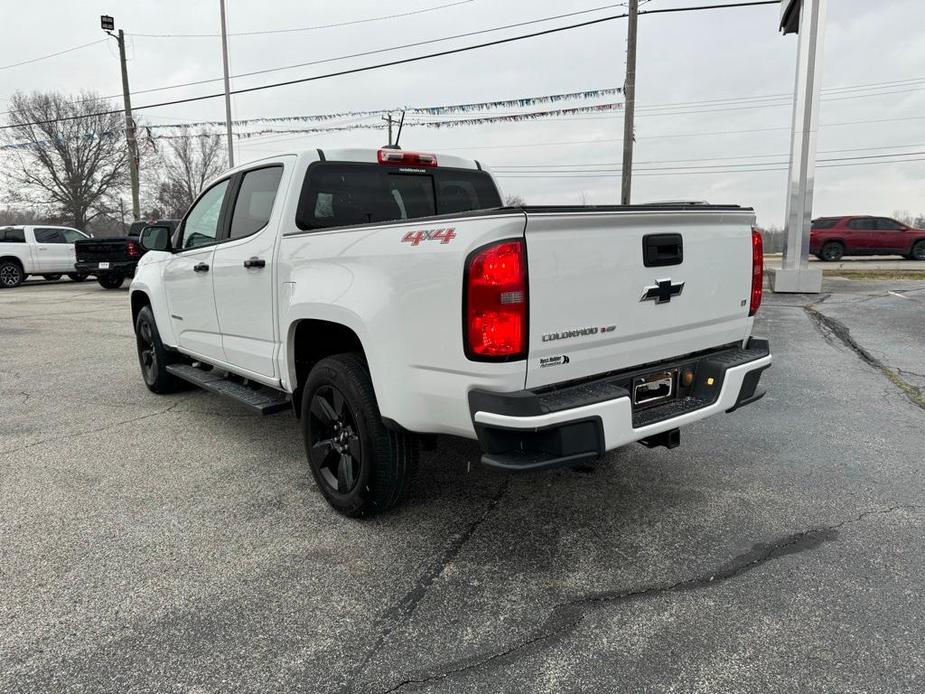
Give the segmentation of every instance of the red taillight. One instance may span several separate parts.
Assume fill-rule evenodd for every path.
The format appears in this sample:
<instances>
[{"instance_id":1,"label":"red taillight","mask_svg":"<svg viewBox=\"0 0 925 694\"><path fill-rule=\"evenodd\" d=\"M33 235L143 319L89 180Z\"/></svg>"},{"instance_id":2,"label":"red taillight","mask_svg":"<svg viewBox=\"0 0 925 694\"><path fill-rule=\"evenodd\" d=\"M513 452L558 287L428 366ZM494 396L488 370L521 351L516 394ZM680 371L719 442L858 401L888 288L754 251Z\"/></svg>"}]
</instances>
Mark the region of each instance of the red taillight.
<instances>
[{"instance_id":1,"label":"red taillight","mask_svg":"<svg viewBox=\"0 0 925 694\"><path fill-rule=\"evenodd\" d=\"M501 242L475 251L467 260L465 278L465 344L467 357L479 360L510 360L526 358L528 295L527 291L525 246L522 240Z\"/></svg>"},{"instance_id":2,"label":"red taillight","mask_svg":"<svg viewBox=\"0 0 925 694\"><path fill-rule=\"evenodd\" d=\"M762 237L758 229L752 229L752 281L750 303L749 316L755 315L761 305L763 290L763 242Z\"/></svg>"},{"instance_id":3,"label":"red taillight","mask_svg":"<svg viewBox=\"0 0 925 694\"><path fill-rule=\"evenodd\" d=\"M380 149L378 152L378 161L380 164L395 165L404 165L422 167L437 167L437 160L434 154L411 152L407 152L395 149Z\"/></svg>"},{"instance_id":4,"label":"red taillight","mask_svg":"<svg viewBox=\"0 0 925 694\"><path fill-rule=\"evenodd\" d=\"M127 253L128 257L132 258L136 258L141 256L140 248L138 246L134 241L127 241Z\"/></svg>"}]
</instances>

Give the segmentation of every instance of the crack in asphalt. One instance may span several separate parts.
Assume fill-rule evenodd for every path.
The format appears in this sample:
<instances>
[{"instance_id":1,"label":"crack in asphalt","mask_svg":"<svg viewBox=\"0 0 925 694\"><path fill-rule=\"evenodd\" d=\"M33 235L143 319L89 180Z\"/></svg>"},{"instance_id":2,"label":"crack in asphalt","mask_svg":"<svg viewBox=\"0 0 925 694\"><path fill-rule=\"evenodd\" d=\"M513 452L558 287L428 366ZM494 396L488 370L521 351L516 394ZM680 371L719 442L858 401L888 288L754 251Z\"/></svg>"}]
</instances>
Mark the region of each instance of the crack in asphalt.
<instances>
[{"instance_id":1,"label":"crack in asphalt","mask_svg":"<svg viewBox=\"0 0 925 694\"><path fill-rule=\"evenodd\" d=\"M37 446L56 441L64 441L108 430L109 429L147 419L170 413L177 407L189 398L185 398L176 402L166 409L155 412L108 424L100 427L58 436L51 437L30 443L16 448L4 450L0 450L0 455L7 455L15 453Z\"/></svg>"},{"instance_id":2,"label":"crack in asphalt","mask_svg":"<svg viewBox=\"0 0 925 694\"><path fill-rule=\"evenodd\" d=\"M873 355L857 342L851 334L849 328L839 321L820 312L812 305L808 305L803 309L828 342L830 336L836 338L860 357L866 363L883 373L889 381L899 388L910 402L925 411L925 395L920 388L903 379L900 374L895 371Z\"/></svg>"},{"instance_id":3,"label":"crack in asphalt","mask_svg":"<svg viewBox=\"0 0 925 694\"><path fill-rule=\"evenodd\" d=\"M740 576L772 560L814 549L837 539L839 530L845 526L860 522L871 516L889 515L901 510L918 510L922 507L911 505L898 505L889 508L864 511L858 515L828 526L819 526L785 536L769 543L760 543L709 572L668 584L641 587L622 591L606 591L580 596L554 606L546 620L531 636L503 650L487 654L479 654L447 664L440 671L416 677L408 677L380 693L391 694L408 686L443 680L456 675L519 658L566 636L576 628L594 607L648 599L670 593L682 593L711 587Z\"/></svg>"},{"instance_id":4,"label":"crack in asphalt","mask_svg":"<svg viewBox=\"0 0 925 694\"><path fill-rule=\"evenodd\" d=\"M464 546L480 526L487 520L509 488L511 478L505 477L498 489L491 498L483 512L460 533L453 536L442 552L418 578L415 583L400 600L382 614L376 622L380 633L375 643L353 670L348 682L341 690L345 693L355 691L354 680L364 669L374 655L379 652L385 641L393 631L408 621L434 581L443 573L448 565L457 557Z\"/></svg>"}]
</instances>

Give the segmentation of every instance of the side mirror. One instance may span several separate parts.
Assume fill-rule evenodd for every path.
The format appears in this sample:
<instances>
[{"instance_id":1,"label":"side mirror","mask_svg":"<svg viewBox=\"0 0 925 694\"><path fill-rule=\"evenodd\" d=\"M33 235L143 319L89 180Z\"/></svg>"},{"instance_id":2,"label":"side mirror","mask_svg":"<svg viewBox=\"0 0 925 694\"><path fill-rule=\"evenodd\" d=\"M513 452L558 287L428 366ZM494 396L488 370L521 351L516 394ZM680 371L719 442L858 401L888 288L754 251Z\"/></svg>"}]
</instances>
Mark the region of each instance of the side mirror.
<instances>
[{"instance_id":1,"label":"side mirror","mask_svg":"<svg viewBox=\"0 0 925 694\"><path fill-rule=\"evenodd\" d=\"M143 229L139 237L139 242L142 248L148 251L170 251L170 228L162 226L148 226Z\"/></svg>"}]
</instances>

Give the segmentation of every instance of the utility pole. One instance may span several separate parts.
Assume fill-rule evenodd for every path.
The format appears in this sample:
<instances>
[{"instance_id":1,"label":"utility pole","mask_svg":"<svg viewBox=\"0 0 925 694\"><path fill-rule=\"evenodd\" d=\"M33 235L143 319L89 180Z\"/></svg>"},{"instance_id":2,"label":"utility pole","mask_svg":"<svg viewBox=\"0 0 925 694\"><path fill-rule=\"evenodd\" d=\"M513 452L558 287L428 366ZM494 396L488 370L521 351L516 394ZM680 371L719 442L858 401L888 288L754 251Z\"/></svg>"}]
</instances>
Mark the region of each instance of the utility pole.
<instances>
[{"instance_id":1,"label":"utility pole","mask_svg":"<svg viewBox=\"0 0 925 694\"><path fill-rule=\"evenodd\" d=\"M223 60L226 119L227 142L228 148L228 163L230 167L234 167L234 156L232 126L231 115L231 107L229 81L229 71L225 7L225 0L220 0L221 30Z\"/></svg>"},{"instance_id":2,"label":"utility pole","mask_svg":"<svg viewBox=\"0 0 925 694\"><path fill-rule=\"evenodd\" d=\"M388 143L387 147L391 148L393 147L397 148L397 143L393 138L393 125L399 125L398 137L400 137L401 131L401 126L403 125L404 117L404 110L400 121L392 118L390 111L386 116L382 117L382 120L387 123L388 131Z\"/></svg>"},{"instance_id":3,"label":"utility pole","mask_svg":"<svg viewBox=\"0 0 925 694\"><path fill-rule=\"evenodd\" d=\"M112 16L104 15L101 18L101 28L108 34L117 40L120 57L125 119L125 126L131 183L133 219L138 220L140 216L139 191L139 159L134 120L132 114L127 67L124 36L124 32L120 29L117 34L113 34L114 20Z\"/></svg>"},{"instance_id":4,"label":"utility pole","mask_svg":"<svg viewBox=\"0 0 925 694\"><path fill-rule=\"evenodd\" d=\"M631 201L632 167L633 163L634 128L635 95L638 0L628 0L628 23L626 69L626 75L624 89L624 125L621 204L629 205Z\"/></svg>"}]
</instances>

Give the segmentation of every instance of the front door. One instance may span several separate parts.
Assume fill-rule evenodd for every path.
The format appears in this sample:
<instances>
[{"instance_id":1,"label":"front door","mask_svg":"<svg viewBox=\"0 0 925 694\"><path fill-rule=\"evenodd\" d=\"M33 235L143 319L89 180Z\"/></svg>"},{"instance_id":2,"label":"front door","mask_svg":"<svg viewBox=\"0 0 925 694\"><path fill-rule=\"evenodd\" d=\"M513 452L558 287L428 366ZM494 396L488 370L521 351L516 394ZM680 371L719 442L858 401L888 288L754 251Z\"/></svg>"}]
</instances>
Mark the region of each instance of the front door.
<instances>
[{"instance_id":1,"label":"front door","mask_svg":"<svg viewBox=\"0 0 925 694\"><path fill-rule=\"evenodd\" d=\"M275 359L277 341L273 301L275 248L280 215L279 205L274 205L284 169L282 165L271 165L244 172L236 182L233 203L228 206L229 225L226 239L216 247L213 263L213 277L216 308L225 357L229 364L268 378L277 378Z\"/></svg>"},{"instance_id":2,"label":"front door","mask_svg":"<svg viewBox=\"0 0 925 694\"><path fill-rule=\"evenodd\" d=\"M202 194L187 214L178 233L178 249L167 262L164 274L164 284L173 330L180 348L211 360L224 361L213 292L212 268L215 245L221 232L225 197L229 183L227 179L216 184Z\"/></svg>"},{"instance_id":3,"label":"front door","mask_svg":"<svg viewBox=\"0 0 925 694\"><path fill-rule=\"evenodd\" d=\"M887 253L892 253L907 252L907 245L906 227L902 224L890 218L876 218L879 240L877 249Z\"/></svg>"}]
</instances>

